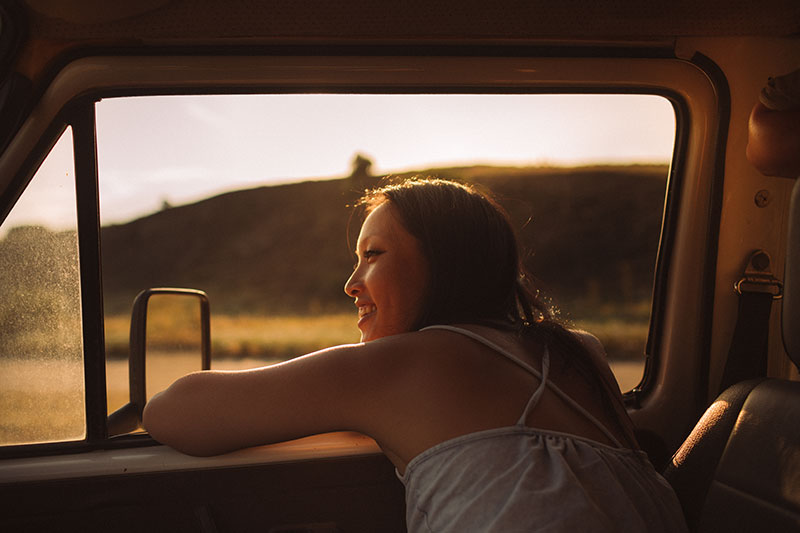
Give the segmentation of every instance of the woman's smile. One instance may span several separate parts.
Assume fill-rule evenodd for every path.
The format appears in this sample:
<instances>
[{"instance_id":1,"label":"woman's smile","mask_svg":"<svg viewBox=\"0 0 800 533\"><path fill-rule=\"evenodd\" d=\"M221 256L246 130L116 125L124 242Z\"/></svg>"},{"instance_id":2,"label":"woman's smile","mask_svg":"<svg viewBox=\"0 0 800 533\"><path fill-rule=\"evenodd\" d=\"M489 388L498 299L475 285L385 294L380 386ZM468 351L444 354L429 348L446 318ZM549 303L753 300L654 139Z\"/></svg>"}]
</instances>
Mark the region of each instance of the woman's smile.
<instances>
[{"instance_id":1,"label":"woman's smile","mask_svg":"<svg viewBox=\"0 0 800 533\"><path fill-rule=\"evenodd\" d=\"M367 304L358 306L358 312L359 318L363 318L375 312L377 309L375 305L365 305Z\"/></svg>"},{"instance_id":2,"label":"woman's smile","mask_svg":"<svg viewBox=\"0 0 800 533\"><path fill-rule=\"evenodd\" d=\"M360 329L362 325L365 322L375 314L377 310L377 306L370 304L358 305L358 325Z\"/></svg>"}]
</instances>

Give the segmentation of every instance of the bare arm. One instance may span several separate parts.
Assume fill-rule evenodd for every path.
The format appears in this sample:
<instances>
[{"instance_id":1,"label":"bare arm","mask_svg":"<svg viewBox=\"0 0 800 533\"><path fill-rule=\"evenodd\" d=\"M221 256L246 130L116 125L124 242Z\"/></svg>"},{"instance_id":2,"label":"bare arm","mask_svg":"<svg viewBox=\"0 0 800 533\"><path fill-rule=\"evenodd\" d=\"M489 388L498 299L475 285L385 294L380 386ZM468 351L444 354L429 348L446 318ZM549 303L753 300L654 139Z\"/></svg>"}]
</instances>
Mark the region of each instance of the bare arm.
<instances>
[{"instance_id":1,"label":"bare arm","mask_svg":"<svg viewBox=\"0 0 800 533\"><path fill-rule=\"evenodd\" d=\"M348 345L328 349L269 367L235 372L215 371L199 372L185 376L151 399L144 411L144 426L156 440L192 455L212 455L252 446L283 441L323 432L349 430L369 433L375 416L374 406L381 403L380 376L387 375L382 365L388 360L375 349L367 345Z\"/></svg>"}]
</instances>

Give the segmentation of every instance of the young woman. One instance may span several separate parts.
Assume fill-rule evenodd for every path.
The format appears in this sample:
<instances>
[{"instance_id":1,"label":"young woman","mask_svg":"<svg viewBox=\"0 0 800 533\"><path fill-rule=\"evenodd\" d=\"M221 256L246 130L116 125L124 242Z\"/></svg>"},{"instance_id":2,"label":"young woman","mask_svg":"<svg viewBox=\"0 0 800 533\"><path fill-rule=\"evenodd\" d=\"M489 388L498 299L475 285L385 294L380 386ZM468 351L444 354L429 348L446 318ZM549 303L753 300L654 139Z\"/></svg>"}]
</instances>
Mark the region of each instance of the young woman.
<instances>
[{"instance_id":1,"label":"young woman","mask_svg":"<svg viewBox=\"0 0 800 533\"><path fill-rule=\"evenodd\" d=\"M553 320L521 266L514 233L505 212L486 196L466 186L442 180L413 180L371 192L363 199L367 214L357 242L358 263L344 290L357 305L361 343L330 348L277 365L247 371L194 373L181 379L149 402L144 413L144 425L154 438L189 454L208 455L330 431L353 430L373 437L394 465L406 488L408 531L679 531L685 528L680 508L669 486L654 470L637 445L615 381L605 361L601 344L589 334L568 330Z\"/></svg>"}]
</instances>

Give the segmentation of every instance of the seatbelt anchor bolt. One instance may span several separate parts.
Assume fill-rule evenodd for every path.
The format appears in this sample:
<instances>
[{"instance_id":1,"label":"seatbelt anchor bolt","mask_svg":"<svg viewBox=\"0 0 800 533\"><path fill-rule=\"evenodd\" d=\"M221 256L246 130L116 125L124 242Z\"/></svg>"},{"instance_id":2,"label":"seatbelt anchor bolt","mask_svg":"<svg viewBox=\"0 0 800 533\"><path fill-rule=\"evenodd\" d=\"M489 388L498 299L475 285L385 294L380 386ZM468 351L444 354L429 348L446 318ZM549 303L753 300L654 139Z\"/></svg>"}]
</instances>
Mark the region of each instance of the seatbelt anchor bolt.
<instances>
[{"instance_id":1,"label":"seatbelt anchor bolt","mask_svg":"<svg viewBox=\"0 0 800 533\"><path fill-rule=\"evenodd\" d=\"M773 276L770 269L771 259L767 251L761 250L756 250L750 256L742 278L734 283L734 291L741 296L744 292L751 293L771 293L773 300L778 300L782 298L783 294L783 286L782 282Z\"/></svg>"}]
</instances>

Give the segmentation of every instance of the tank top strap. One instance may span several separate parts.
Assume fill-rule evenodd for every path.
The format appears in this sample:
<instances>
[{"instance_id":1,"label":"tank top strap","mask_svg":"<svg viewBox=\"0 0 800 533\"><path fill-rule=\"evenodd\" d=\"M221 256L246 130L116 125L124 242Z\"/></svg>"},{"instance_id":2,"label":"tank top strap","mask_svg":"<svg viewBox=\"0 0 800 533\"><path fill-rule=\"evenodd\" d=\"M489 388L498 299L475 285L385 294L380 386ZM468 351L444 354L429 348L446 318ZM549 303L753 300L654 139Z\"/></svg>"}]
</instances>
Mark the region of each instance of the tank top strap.
<instances>
[{"instance_id":1,"label":"tank top strap","mask_svg":"<svg viewBox=\"0 0 800 533\"><path fill-rule=\"evenodd\" d=\"M536 407L548 384L548 379L550 360L548 347L545 344L542 357L542 369L540 377L540 384L530 398L526 406L517 423L518 426L524 426L530 412Z\"/></svg>"},{"instance_id":2,"label":"tank top strap","mask_svg":"<svg viewBox=\"0 0 800 533\"><path fill-rule=\"evenodd\" d=\"M468 329L447 325L432 325L421 329L420 331L435 329L447 330L458 333L471 338L488 347L510 360L514 363L531 373L541 380L542 378L542 373L531 365L519 359L511 353L490 340Z\"/></svg>"},{"instance_id":3,"label":"tank top strap","mask_svg":"<svg viewBox=\"0 0 800 533\"><path fill-rule=\"evenodd\" d=\"M606 426L552 382L548 381L550 359L548 347L545 345L542 357L542 368L541 372L526 362L521 360L507 350L479 334L467 329L449 325L433 325L423 328L419 331L434 329L447 330L469 337L490 348L535 376L540 379L540 384L530 398L522 414L517 423L518 426L524 426L529 414L536 406L547 387L564 401L594 425L613 443L618 447L624 447L617 438L610 432Z\"/></svg>"}]
</instances>

